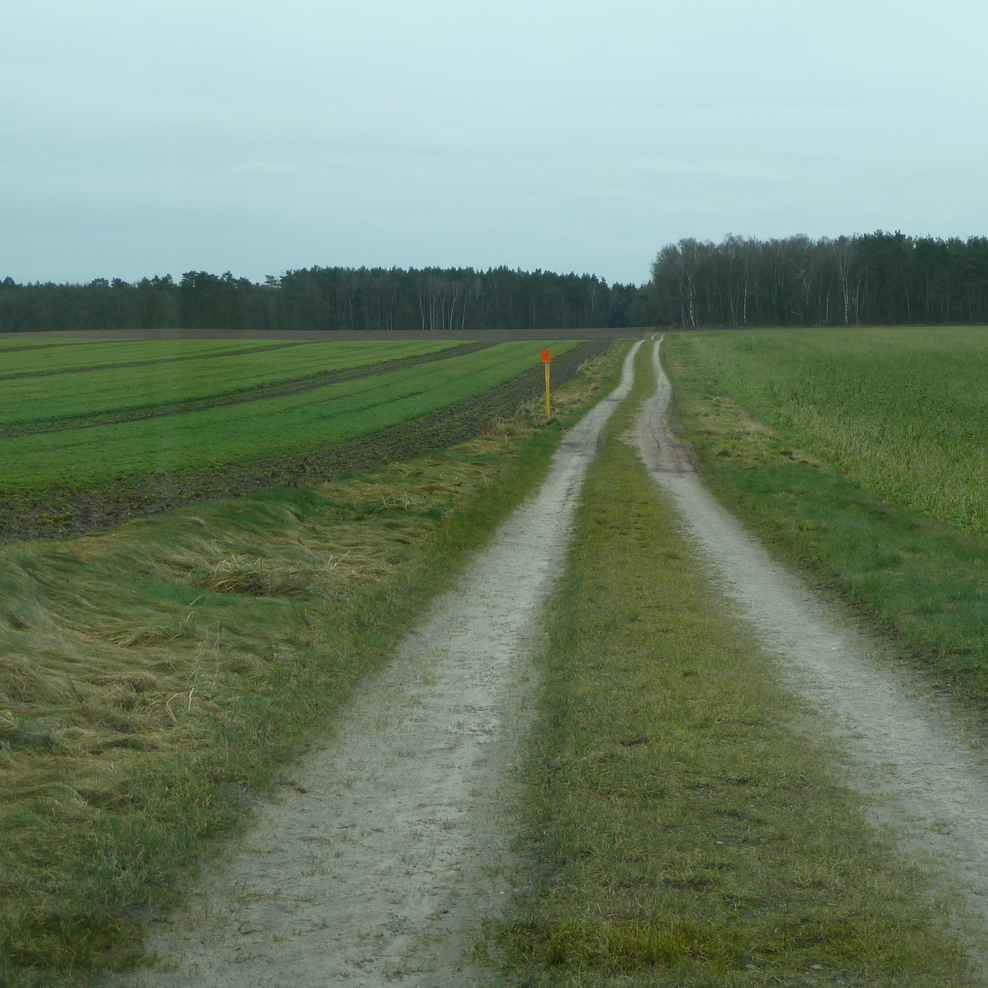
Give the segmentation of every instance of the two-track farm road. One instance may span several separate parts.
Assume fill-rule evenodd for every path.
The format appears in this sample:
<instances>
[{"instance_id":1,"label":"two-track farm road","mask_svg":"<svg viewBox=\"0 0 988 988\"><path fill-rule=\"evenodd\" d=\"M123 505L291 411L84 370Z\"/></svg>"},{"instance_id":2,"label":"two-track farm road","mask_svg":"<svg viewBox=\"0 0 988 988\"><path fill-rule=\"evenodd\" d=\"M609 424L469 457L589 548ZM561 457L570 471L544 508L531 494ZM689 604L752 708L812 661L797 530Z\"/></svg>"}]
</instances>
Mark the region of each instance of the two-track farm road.
<instances>
[{"instance_id":1,"label":"two-track farm road","mask_svg":"<svg viewBox=\"0 0 988 988\"><path fill-rule=\"evenodd\" d=\"M621 385L565 436L550 474L536 497L518 509L474 562L457 590L439 599L422 625L408 638L392 664L365 688L342 723L335 745L295 766L282 802L261 804L257 823L229 866L200 889L190 910L159 929L147 945L166 961L162 969L113 980L116 985L185 988L300 988L469 985L475 980L468 958L481 917L497 909L508 886L504 863L513 829L501 800L525 717L530 646L540 605L564 562L567 539L581 483L606 419L630 388L636 344L625 363Z\"/></svg>"},{"instance_id":2,"label":"two-track farm road","mask_svg":"<svg viewBox=\"0 0 988 988\"><path fill-rule=\"evenodd\" d=\"M838 618L813 592L772 560L765 551L703 487L665 417L671 393L654 344L653 360L658 382L656 394L642 411L639 440L642 456L660 486L672 494L686 525L722 578L725 591L735 598L769 650L783 658L790 685L824 715L857 767L854 782L872 799L874 822L891 827L906 855L939 871L947 887L959 892L964 916L956 916L958 926L970 929L969 947L983 965L988 932L988 773L980 743L916 681L873 657L883 647Z\"/></svg>"}]
</instances>

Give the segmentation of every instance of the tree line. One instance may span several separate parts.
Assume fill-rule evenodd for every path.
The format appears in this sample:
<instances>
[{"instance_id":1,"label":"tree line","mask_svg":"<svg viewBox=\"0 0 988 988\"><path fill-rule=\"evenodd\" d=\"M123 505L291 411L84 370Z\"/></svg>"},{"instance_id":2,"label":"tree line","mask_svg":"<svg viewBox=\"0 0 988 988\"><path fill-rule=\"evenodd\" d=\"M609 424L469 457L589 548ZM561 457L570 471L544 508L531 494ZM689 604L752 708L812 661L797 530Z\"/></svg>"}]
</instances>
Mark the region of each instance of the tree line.
<instances>
[{"instance_id":1,"label":"tree line","mask_svg":"<svg viewBox=\"0 0 988 988\"><path fill-rule=\"evenodd\" d=\"M988 237L938 239L878 231L872 234L814 240L802 235L765 241L728 235L720 244L687 238L663 248L654 260L650 289L658 320L692 328L700 326L812 326L988 323Z\"/></svg>"},{"instance_id":2,"label":"tree line","mask_svg":"<svg viewBox=\"0 0 988 988\"><path fill-rule=\"evenodd\" d=\"M482 271L466 268L385 269L315 267L291 271L258 283L226 273L186 272L178 282L169 275L130 281L97 279L87 284L16 283L9 277L0 283L0 332L174 328L290 330L383 330L558 329L643 325L656 322L651 299L644 286L612 284L593 275L559 274L539 270L528 272L501 267Z\"/></svg>"}]
</instances>

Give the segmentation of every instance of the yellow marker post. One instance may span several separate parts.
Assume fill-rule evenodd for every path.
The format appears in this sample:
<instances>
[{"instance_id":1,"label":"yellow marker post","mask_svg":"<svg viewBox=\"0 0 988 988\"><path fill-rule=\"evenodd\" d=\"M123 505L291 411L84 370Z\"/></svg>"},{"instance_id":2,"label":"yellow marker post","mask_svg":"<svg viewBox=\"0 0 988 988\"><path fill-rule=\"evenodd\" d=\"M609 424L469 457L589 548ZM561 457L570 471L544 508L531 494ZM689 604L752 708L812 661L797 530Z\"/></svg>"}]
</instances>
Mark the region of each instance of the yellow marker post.
<instances>
[{"instance_id":1,"label":"yellow marker post","mask_svg":"<svg viewBox=\"0 0 988 988\"><path fill-rule=\"evenodd\" d=\"M551 414L551 391L550 380L551 352L548 348L541 351L541 357L545 371L545 407L547 420Z\"/></svg>"}]
</instances>

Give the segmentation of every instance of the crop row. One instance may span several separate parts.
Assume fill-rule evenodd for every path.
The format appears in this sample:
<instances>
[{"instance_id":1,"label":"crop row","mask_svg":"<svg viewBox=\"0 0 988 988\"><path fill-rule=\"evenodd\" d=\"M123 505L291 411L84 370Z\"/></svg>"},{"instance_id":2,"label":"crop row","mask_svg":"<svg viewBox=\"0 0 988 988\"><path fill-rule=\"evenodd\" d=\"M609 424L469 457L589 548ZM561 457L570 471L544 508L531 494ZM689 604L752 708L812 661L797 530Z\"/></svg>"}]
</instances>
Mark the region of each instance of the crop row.
<instances>
[{"instance_id":1,"label":"crop row","mask_svg":"<svg viewBox=\"0 0 988 988\"><path fill-rule=\"evenodd\" d=\"M63 341L61 345L57 343L37 343L33 345L0 343L0 379L19 374L57 373L66 370L84 370L88 368L156 361L163 359L194 360L204 356L217 357L240 352L246 349L275 349L284 346L284 342L228 340L113 340L93 339L81 341Z\"/></svg>"},{"instance_id":2,"label":"crop row","mask_svg":"<svg viewBox=\"0 0 988 988\"><path fill-rule=\"evenodd\" d=\"M403 423L488 390L538 363L539 341L507 343L457 356L361 377L294 394L241 404L226 405L182 414L146 418L79 430L0 438L0 475L3 490L35 490L58 484L86 487L125 475L213 469L226 464L300 456ZM556 341L552 345L558 355L576 345ZM379 355L391 355L395 350L386 344Z\"/></svg>"},{"instance_id":3,"label":"crop row","mask_svg":"<svg viewBox=\"0 0 988 988\"><path fill-rule=\"evenodd\" d=\"M821 458L877 496L906 505L956 525L983 533L988 529L988 330L980 327L930 329L768 330L679 334L675 345L698 362L706 375L720 383L738 401L794 443Z\"/></svg>"},{"instance_id":4,"label":"crop row","mask_svg":"<svg viewBox=\"0 0 988 988\"><path fill-rule=\"evenodd\" d=\"M84 369L48 377L23 377L2 382L0 398L0 428L139 409L220 395L286 380L293 380L344 369L439 352L458 345L447 342L355 343L311 343L260 350L255 349L226 351L221 359L201 359L217 355L209 351L185 353L186 359L175 359L177 341L142 342L147 361L133 366L104 369Z\"/></svg>"}]
</instances>

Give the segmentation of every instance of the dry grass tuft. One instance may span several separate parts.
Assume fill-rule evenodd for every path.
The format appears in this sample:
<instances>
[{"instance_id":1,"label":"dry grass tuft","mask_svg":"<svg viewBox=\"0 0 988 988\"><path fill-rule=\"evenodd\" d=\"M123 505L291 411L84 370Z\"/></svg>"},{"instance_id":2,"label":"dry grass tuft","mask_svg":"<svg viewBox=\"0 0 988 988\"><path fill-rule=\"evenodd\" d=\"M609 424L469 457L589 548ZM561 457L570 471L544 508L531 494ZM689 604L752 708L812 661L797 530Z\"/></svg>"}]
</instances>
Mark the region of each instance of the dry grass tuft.
<instances>
[{"instance_id":1,"label":"dry grass tuft","mask_svg":"<svg viewBox=\"0 0 988 988\"><path fill-rule=\"evenodd\" d=\"M214 726L235 722L241 699L296 659L298 606L324 607L389 578L406 565L450 511L487 486L514 449L512 440L484 437L450 452L322 486L310 503L263 499L205 505L125 526L110 534L50 543L9 544L0 554L0 573L4 574L0 637L0 825L7 826L8 853L18 846L18 819L77 819L79 813L124 807L130 798L123 788L136 758L196 750L207 743Z\"/></svg>"},{"instance_id":2,"label":"dry grass tuft","mask_svg":"<svg viewBox=\"0 0 988 988\"><path fill-rule=\"evenodd\" d=\"M269 564L266 568L264 559L236 555L215 563L209 573L191 580L192 585L216 592L260 596L302 596L310 591L309 583L300 567L294 566L278 570Z\"/></svg>"}]
</instances>

